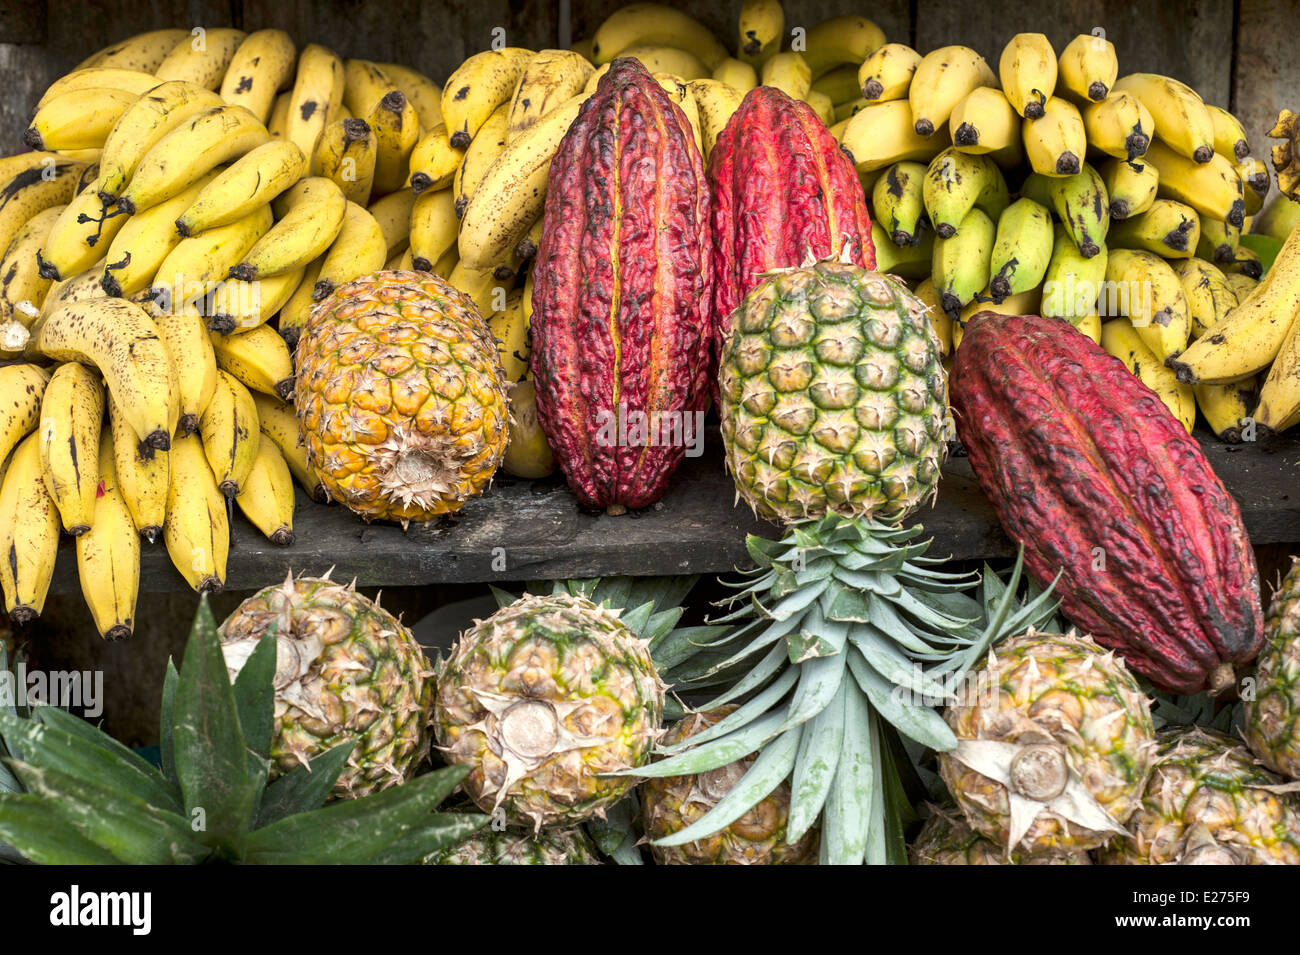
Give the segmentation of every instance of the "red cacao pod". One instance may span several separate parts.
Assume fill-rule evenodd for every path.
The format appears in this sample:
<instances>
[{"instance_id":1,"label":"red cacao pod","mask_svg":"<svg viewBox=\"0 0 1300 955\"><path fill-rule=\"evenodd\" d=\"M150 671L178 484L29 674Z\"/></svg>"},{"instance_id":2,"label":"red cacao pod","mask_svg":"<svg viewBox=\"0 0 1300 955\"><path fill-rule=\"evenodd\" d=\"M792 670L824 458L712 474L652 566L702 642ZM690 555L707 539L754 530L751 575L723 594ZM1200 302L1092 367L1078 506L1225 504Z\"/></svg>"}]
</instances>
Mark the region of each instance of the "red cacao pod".
<instances>
[{"instance_id":1,"label":"red cacao pod","mask_svg":"<svg viewBox=\"0 0 1300 955\"><path fill-rule=\"evenodd\" d=\"M1159 687L1185 693L1224 688L1233 679L1231 664L1250 661L1262 645L1263 629L1258 576L1254 556L1236 504L1193 439L1150 389L1098 346L1060 320L982 312L970 320L957 353L950 387L958 433L969 453L971 465L1007 533L1025 548L1025 568L1042 585L1062 573L1057 588L1065 615Z\"/></svg>"},{"instance_id":2,"label":"red cacao pod","mask_svg":"<svg viewBox=\"0 0 1300 955\"><path fill-rule=\"evenodd\" d=\"M686 115L636 59L616 58L564 137L550 167L543 233L534 267L531 364L536 384L538 420L569 484L584 506L617 512L650 505L661 496L690 443L703 441L699 428L708 397L712 281L709 266L709 199L702 160Z\"/></svg>"},{"instance_id":3,"label":"red cacao pod","mask_svg":"<svg viewBox=\"0 0 1300 955\"><path fill-rule=\"evenodd\" d=\"M709 158L708 174L712 193L715 354L719 355L731 328L731 314L766 271L832 258L841 259L846 245L850 262L874 270L875 256L865 196L853 164L812 108L773 87L760 86L750 90L718 138Z\"/></svg>"}]
</instances>

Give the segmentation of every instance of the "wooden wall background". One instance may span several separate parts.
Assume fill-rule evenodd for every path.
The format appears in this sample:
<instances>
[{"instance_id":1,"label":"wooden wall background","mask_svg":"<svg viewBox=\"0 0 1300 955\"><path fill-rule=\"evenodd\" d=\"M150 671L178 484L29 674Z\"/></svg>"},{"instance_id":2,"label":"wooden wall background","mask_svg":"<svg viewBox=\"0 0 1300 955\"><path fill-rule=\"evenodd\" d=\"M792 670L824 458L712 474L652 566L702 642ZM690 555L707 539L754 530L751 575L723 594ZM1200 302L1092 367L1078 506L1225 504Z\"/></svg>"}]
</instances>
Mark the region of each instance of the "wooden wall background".
<instances>
[{"instance_id":1,"label":"wooden wall background","mask_svg":"<svg viewBox=\"0 0 1300 955\"><path fill-rule=\"evenodd\" d=\"M556 45L565 7L572 38L588 35L621 0L359 0L147 0L0 0L0 151L16 151L33 103L52 81L92 51L138 31L168 26L237 26L246 30L283 27L300 43L318 42L347 55L409 63L441 81L465 56L489 45L495 28L505 28L509 43L536 48ZM861 12L879 23L891 39L905 40L922 51L954 42L973 46L994 62L1006 40L1018 30L1045 31L1059 50L1073 35L1101 27L1118 48L1122 71L1166 72L1195 86L1209 102L1226 105L1245 120L1255 152L1266 157L1267 132L1282 105L1300 105L1300 68L1297 64L1296 25L1300 17L1300 0L1037 0L987 0L956 3L939 0L885 0L871 4L839 0L785 0L788 25L810 25L834 13ZM692 11L730 41L739 1L667 0Z\"/></svg>"}]
</instances>

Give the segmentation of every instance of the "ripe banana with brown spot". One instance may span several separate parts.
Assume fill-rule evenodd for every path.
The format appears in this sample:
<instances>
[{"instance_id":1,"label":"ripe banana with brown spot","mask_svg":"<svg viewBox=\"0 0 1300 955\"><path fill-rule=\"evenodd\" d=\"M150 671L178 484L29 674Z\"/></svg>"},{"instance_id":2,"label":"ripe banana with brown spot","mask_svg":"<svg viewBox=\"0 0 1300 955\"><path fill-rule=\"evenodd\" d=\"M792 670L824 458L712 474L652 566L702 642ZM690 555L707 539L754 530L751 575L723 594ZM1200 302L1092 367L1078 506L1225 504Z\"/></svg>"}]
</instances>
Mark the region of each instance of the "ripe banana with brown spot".
<instances>
[{"instance_id":1,"label":"ripe banana with brown spot","mask_svg":"<svg viewBox=\"0 0 1300 955\"><path fill-rule=\"evenodd\" d=\"M4 461L16 445L37 427L40 417L43 394L50 374L38 365L27 363L0 364L0 461Z\"/></svg>"},{"instance_id":2,"label":"ripe banana with brown spot","mask_svg":"<svg viewBox=\"0 0 1300 955\"><path fill-rule=\"evenodd\" d=\"M448 188L422 192L416 196L412 209L410 232L410 244L414 268L424 271L431 271L436 263L451 249L457 246L459 219L455 210L454 190Z\"/></svg>"},{"instance_id":3,"label":"ripe banana with brown spot","mask_svg":"<svg viewBox=\"0 0 1300 955\"><path fill-rule=\"evenodd\" d=\"M264 124L268 121L278 92L288 86L294 77L296 61L296 47L289 33L276 29L264 29L248 34L234 53L221 82L220 95L226 103L245 107Z\"/></svg>"},{"instance_id":4,"label":"ripe banana with brown spot","mask_svg":"<svg viewBox=\"0 0 1300 955\"><path fill-rule=\"evenodd\" d=\"M324 255L305 267L302 280L292 295L280 310L277 323L277 330L291 354L295 351L302 330L305 326L315 303L313 296L315 285L324 261Z\"/></svg>"},{"instance_id":5,"label":"ripe banana with brown spot","mask_svg":"<svg viewBox=\"0 0 1300 955\"><path fill-rule=\"evenodd\" d=\"M399 90L394 89L380 100L366 118L376 138L376 157L373 187L374 195L382 195L401 189L409 177L410 157L420 136L418 115L413 106Z\"/></svg>"},{"instance_id":6,"label":"ripe banana with brown spot","mask_svg":"<svg viewBox=\"0 0 1300 955\"><path fill-rule=\"evenodd\" d=\"M1119 318L1102 324L1100 347L1119 360L1152 391L1190 434L1194 425L1196 413L1195 397L1191 388L1179 382L1173 372L1165 366L1161 358L1148 347L1140 333L1127 318Z\"/></svg>"},{"instance_id":7,"label":"ripe banana with brown spot","mask_svg":"<svg viewBox=\"0 0 1300 955\"><path fill-rule=\"evenodd\" d=\"M259 418L259 425L263 437L270 440L280 452L294 477L307 492L311 498L319 503L328 503L329 498L324 486L308 461L305 445L301 438L299 423L292 406L271 396L254 392L253 397Z\"/></svg>"},{"instance_id":8,"label":"ripe banana with brown spot","mask_svg":"<svg viewBox=\"0 0 1300 955\"><path fill-rule=\"evenodd\" d=\"M1107 235L1107 240L1112 248L1142 249L1156 254L1168 260L1191 258L1197 251L1201 233L1200 218L1191 207L1171 200L1159 199L1146 212L1112 224Z\"/></svg>"},{"instance_id":9,"label":"ripe banana with brown spot","mask_svg":"<svg viewBox=\"0 0 1300 955\"><path fill-rule=\"evenodd\" d=\"M1118 61L1115 46L1102 35L1079 34L1067 44L1058 58L1058 94L1071 98L1078 104L1104 101L1115 87L1118 71Z\"/></svg>"},{"instance_id":10,"label":"ripe banana with brown spot","mask_svg":"<svg viewBox=\"0 0 1300 955\"><path fill-rule=\"evenodd\" d=\"M292 142L268 141L248 152L213 178L175 221L176 231L185 238L213 228L233 223L271 201L299 181L306 171L307 159Z\"/></svg>"},{"instance_id":11,"label":"ripe banana with brown spot","mask_svg":"<svg viewBox=\"0 0 1300 955\"><path fill-rule=\"evenodd\" d=\"M60 362L77 362L96 366L140 439L156 449L167 449L179 419L179 405L174 366L151 318L140 306L123 299L104 297L63 305L35 324L28 350Z\"/></svg>"},{"instance_id":12,"label":"ripe banana with brown spot","mask_svg":"<svg viewBox=\"0 0 1300 955\"><path fill-rule=\"evenodd\" d=\"M121 89L97 88L67 92L51 98L38 108L24 135L24 142L34 150L61 150L102 149L117 119L138 97L134 94Z\"/></svg>"},{"instance_id":13,"label":"ripe banana with brown spot","mask_svg":"<svg viewBox=\"0 0 1300 955\"><path fill-rule=\"evenodd\" d=\"M1197 248L1197 255L1214 262L1223 267L1228 267L1235 263L1240 253L1240 239L1242 230L1226 223L1206 216L1199 216L1200 235Z\"/></svg>"},{"instance_id":14,"label":"ripe banana with brown spot","mask_svg":"<svg viewBox=\"0 0 1300 955\"><path fill-rule=\"evenodd\" d=\"M235 499L240 509L253 525L276 546L289 546L294 542L293 525L294 496L292 476L288 465L275 443L258 432L254 437L258 447L252 466L239 493Z\"/></svg>"},{"instance_id":15,"label":"ripe banana with brown spot","mask_svg":"<svg viewBox=\"0 0 1300 955\"><path fill-rule=\"evenodd\" d=\"M93 68L131 69L153 74L166 57L182 39L191 35L190 30L175 28L150 31L138 34L101 49L77 65L74 70Z\"/></svg>"},{"instance_id":16,"label":"ripe banana with brown spot","mask_svg":"<svg viewBox=\"0 0 1300 955\"><path fill-rule=\"evenodd\" d=\"M858 173L871 172L904 160L919 160L928 162L951 144L947 124L938 126L932 135L923 136L915 132L909 100L899 99L867 106L848 119L839 133L839 140L854 162Z\"/></svg>"},{"instance_id":17,"label":"ripe banana with brown spot","mask_svg":"<svg viewBox=\"0 0 1300 955\"><path fill-rule=\"evenodd\" d=\"M1247 217L1255 216L1262 208L1271 186L1271 178L1266 164L1260 159L1248 158L1235 165L1243 184L1244 211Z\"/></svg>"},{"instance_id":18,"label":"ripe banana with brown spot","mask_svg":"<svg viewBox=\"0 0 1300 955\"><path fill-rule=\"evenodd\" d=\"M1251 425L1259 397L1259 383L1255 376L1240 381L1224 384L1206 384L1193 387L1196 403L1211 430L1220 440L1230 444L1240 444Z\"/></svg>"},{"instance_id":19,"label":"ripe banana with brown spot","mask_svg":"<svg viewBox=\"0 0 1300 955\"><path fill-rule=\"evenodd\" d=\"M100 636L109 640L125 639L133 633L140 576L140 540L117 479L111 430L104 424L98 448L100 482L96 492L91 527L76 539L78 574L82 592Z\"/></svg>"},{"instance_id":20,"label":"ripe banana with brown spot","mask_svg":"<svg viewBox=\"0 0 1300 955\"><path fill-rule=\"evenodd\" d=\"M955 106L949 118L949 131L956 149L962 152L979 155L1019 149L1022 121L1001 91L991 87L979 87L971 92Z\"/></svg>"},{"instance_id":21,"label":"ripe banana with brown spot","mask_svg":"<svg viewBox=\"0 0 1300 955\"><path fill-rule=\"evenodd\" d=\"M687 13L659 3L630 3L616 10L598 27L593 36L592 57L597 64L608 63L632 47L648 45L675 46L691 53L712 69L728 55L727 50L708 27ZM446 88L453 89L453 83L449 80ZM448 112L444 98L444 116Z\"/></svg>"},{"instance_id":22,"label":"ripe banana with brown spot","mask_svg":"<svg viewBox=\"0 0 1300 955\"><path fill-rule=\"evenodd\" d=\"M189 303L176 312L154 309L151 303L145 306L152 316L159 334L171 357L176 371L180 411L178 429L181 434L189 434L198 430L199 420L215 389L217 369L206 320L195 303Z\"/></svg>"},{"instance_id":23,"label":"ripe banana with brown spot","mask_svg":"<svg viewBox=\"0 0 1300 955\"><path fill-rule=\"evenodd\" d=\"M115 204L105 206L93 183L65 206L63 212L50 230L38 253L40 275L56 282L81 273L105 256L105 252L128 219Z\"/></svg>"},{"instance_id":24,"label":"ripe banana with brown spot","mask_svg":"<svg viewBox=\"0 0 1300 955\"><path fill-rule=\"evenodd\" d=\"M1112 219L1120 220L1146 212L1156 199L1158 190L1158 173L1154 167L1142 161L1132 163L1117 159L1111 159L1102 163L1100 169L1109 202L1109 211Z\"/></svg>"},{"instance_id":25,"label":"ripe banana with brown spot","mask_svg":"<svg viewBox=\"0 0 1300 955\"><path fill-rule=\"evenodd\" d=\"M694 101L699 115L704 157L706 161L718 137L740 105L744 97L744 93L722 82L711 79L692 80L687 86Z\"/></svg>"},{"instance_id":26,"label":"ripe banana with brown spot","mask_svg":"<svg viewBox=\"0 0 1300 955\"><path fill-rule=\"evenodd\" d=\"M262 325L242 333L226 336L214 332L210 334L218 369L227 373L249 389L276 396L286 400L292 392L294 370L291 356L284 338L274 329L267 325Z\"/></svg>"},{"instance_id":27,"label":"ripe banana with brown spot","mask_svg":"<svg viewBox=\"0 0 1300 955\"><path fill-rule=\"evenodd\" d=\"M272 227L271 206L263 205L236 222L208 230L177 242L161 262L153 279L152 286L158 307L170 311L176 311L186 304L205 297L228 276L232 268L243 260Z\"/></svg>"},{"instance_id":28,"label":"ripe banana with brown spot","mask_svg":"<svg viewBox=\"0 0 1300 955\"><path fill-rule=\"evenodd\" d=\"M48 87L36 104L37 109L50 100L65 93L89 89L118 89L139 96L158 86L161 81L152 73L128 69L91 68L76 70L62 76Z\"/></svg>"},{"instance_id":29,"label":"ripe banana with brown spot","mask_svg":"<svg viewBox=\"0 0 1300 955\"><path fill-rule=\"evenodd\" d=\"M373 215L362 206L348 201L342 226L336 239L325 254L312 294L314 300L319 301L328 297L340 286L358 278L383 269L388 257L387 244L383 230Z\"/></svg>"},{"instance_id":30,"label":"ripe banana with brown spot","mask_svg":"<svg viewBox=\"0 0 1300 955\"><path fill-rule=\"evenodd\" d=\"M27 221L15 234L0 260L0 328L14 321L27 329L38 315L53 280L40 276L38 254L54 224L66 207L61 205L43 210ZM0 349L5 346L0 333Z\"/></svg>"},{"instance_id":31,"label":"ripe banana with brown spot","mask_svg":"<svg viewBox=\"0 0 1300 955\"><path fill-rule=\"evenodd\" d=\"M198 29L175 45L154 72L163 81L179 80L217 92L236 52L247 36L243 31L230 28Z\"/></svg>"},{"instance_id":32,"label":"ripe banana with brown spot","mask_svg":"<svg viewBox=\"0 0 1300 955\"><path fill-rule=\"evenodd\" d=\"M111 296L131 298L149 287L169 254L182 240L175 226L175 219L197 199L203 189L218 174L215 170L201 177L180 194L136 215L128 217L105 252L99 282L104 293Z\"/></svg>"},{"instance_id":33,"label":"ripe banana with brown spot","mask_svg":"<svg viewBox=\"0 0 1300 955\"><path fill-rule=\"evenodd\" d=\"M419 117L420 125L423 130L429 130L443 122L441 107L442 88L425 75L400 64L388 63L379 63L379 67L384 72L412 103Z\"/></svg>"},{"instance_id":34,"label":"ripe banana with brown spot","mask_svg":"<svg viewBox=\"0 0 1300 955\"><path fill-rule=\"evenodd\" d=\"M59 512L64 530L75 537L89 530L92 521L99 478L98 465L98 444L104 411L104 390L97 373L75 361L56 367L44 391L38 432L42 474L49 492Z\"/></svg>"},{"instance_id":35,"label":"ripe banana with brown spot","mask_svg":"<svg viewBox=\"0 0 1300 955\"><path fill-rule=\"evenodd\" d=\"M384 236L387 257L398 255L408 247L411 223L411 217L416 197L411 189L404 188L376 200L369 205L368 210L378 224Z\"/></svg>"},{"instance_id":36,"label":"ripe banana with brown spot","mask_svg":"<svg viewBox=\"0 0 1300 955\"><path fill-rule=\"evenodd\" d=\"M982 56L967 46L946 46L927 53L917 65L908 88L908 99L916 135L928 137L945 126L953 108L973 90L981 86L996 86L999 81Z\"/></svg>"},{"instance_id":37,"label":"ripe banana with brown spot","mask_svg":"<svg viewBox=\"0 0 1300 955\"><path fill-rule=\"evenodd\" d=\"M514 253L516 258L522 261L530 260L535 257L539 249L544 229L544 216L536 220L525 236L516 246Z\"/></svg>"},{"instance_id":38,"label":"ripe banana with brown spot","mask_svg":"<svg viewBox=\"0 0 1300 955\"><path fill-rule=\"evenodd\" d=\"M252 467L256 453L259 430L255 405L247 388L227 372L219 370L213 395L200 419L199 433L205 456L217 481L218 489L229 499L237 496Z\"/></svg>"},{"instance_id":39,"label":"ripe banana with brown spot","mask_svg":"<svg viewBox=\"0 0 1300 955\"><path fill-rule=\"evenodd\" d=\"M42 611L51 581L56 558L60 527L58 512L42 477L37 434L30 434L18 445L8 463L0 489L0 583L9 619L16 625L23 626L37 619Z\"/></svg>"},{"instance_id":40,"label":"ripe banana with brown spot","mask_svg":"<svg viewBox=\"0 0 1300 955\"><path fill-rule=\"evenodd\" d=\"M279 219L247 252L241 261L230 269L230 276L246 281L261 279L284 272L300 269L319 256L333 243L342 225L347 202L338 186L330 180L318 176L302 180L275 201L274 209Z\"/></svg>"},{"instance_id":41,"label":"ripe banana with brown spot","mask_svg":"<svg viewBox=\"0 0 1300 955\"><path fill-rule=\"evenodd\" d=\"M444 189L450 187L463 159L465 150L454 147L450 144L445 125L438 125L423 135L412 151L409 162L409 185L417 196L426 191Z\"/></svg>"},{"instance_id":42,"label":"ripe banana with brown spot","mask_svg":"<svg viewBox=\"0 0 1300 955\"><path fill-rule=\"evenodd\" d=\"M902 43L887 43L876 50L863 60L858 72L858 81L862 97L871 102L883 102L906 99L915 73L923 58L916 50Z\"/></svg>"},{"instance_id":43,"label":"ripe banana with brown spot","mask_svg":"<svg viewBox=\"0 0 1300 955\"><path fill-rule=\"evenodd\" d=\"M451 145L462 150L467 149L479 129L499 106L509 101L533 54L530 50L519 48L505 48L484 51L469 57L449 77L443 89L441 107L443 122L447 128Z\"/></svg>"},{"instance_id":44,"label":"ripe banana with brown spot","mask_svg":"<svg viewBox=\"0 0 1300 955\"><path fill-rule=\"evenodd\" d=\"M332 121L323 131L311 161L310 175L326 178L338 185L347 200L361 204L369 201L373 186L377 156L377 138L365 119L349 118Z\"/></svg>"},{"instance_id":45,"label":"ripe banana with brown spot","mask_svg":"<svg viewBox=\"0 0 1300 955\"><path fill-rule=\"evenodd\" d=\"M1190 336L1193 340L1199 338L1216 326L1239 304L1238 296L1220 269L1202 258L1193 257L1170 263L1183 284L1189 307Z\"/></svg>"},{"instance_id":46,"label":"ripe banana with brown spot","mask_svg":"<svg viewBox=\"0 0 1300 955\"><path fill-rule=\"evenodd\" d=\"M505 310L495 312L488 320L488 327L496 340L507 383L522 380L528 372L530 355L529 322L523 307L523 290L516 290L508 293Z\"/></svg>"},{"instance_id":47,"label":"ripe banana with brown spot","mask_svg":"<svg viewBox=\"0 0 1300 955\"><path fill-rule=\"evenodd\" d=\"M305 156L314 156L316 144L326 125L337 118L342 105L345 86L345 71L343 62L333 51L316 44L307 44L300 53L295 81L286 109L287 113L284 136L300 148Z\"/></svg>"},{"instance_id":48,"label":"ripe banana with brown spot","mask_svg":"<svg viewBox=\"0 0 1300 955\"><path fill-rule=\"evenodd\" d=\"M216 480L206 458L199 435L190 435L176 439L170 453L170 478L163 536L172 563L194 590L200 593L218 593L223 589L229 546L229 529L226 500L218 489Z\"/></svg>"},{"instance_id":49,"label":"ripe banana with brown spot","mask_svg":"<svg viewBox=\"0 0 1300 955\"><path fill-rule=\"evenodd\" d=\"M1212 154L1209 160L1199 162L1187 158L1171 148L1158 137L1150 146L1142 161L1155 167L1159 177L1158 192L1161 196L1186 203L1207 217L1223 221L1239 229L1243 225L1245 212L1242 182L1234 164L1222 155Z\"/></svg>"},{"instance_id":50,"label":"ripe banana with brown spot","mask_svg":"<svg viewBox=\"0 0 1300 955\"><path fill-rule=\"evenodd\" d=\"M555 108L582 92L594 70L591 64L579 54L565 50L542 50L532 57L524 68L513 96L507 106L505 141L514 138Z\"/></svg>"},{"instance_id":51,"label":"ripe banana with brown spot","mask_svg":"<svg viewBox=\"0 0 1300 955\"><path fill-rule=\"evenodd\" d=\"M754 66L759 66L779 50L783 39L785 18L780 0L744 0L738 18L738 52L743 61Z\"/></svg>"},{"instance_id":52,"label":"ripe banana with brown spot","mask_svg":"<svg viewBox=\"0 0 1300 955\"><path fill-rule=\"evenodd\" d=\"M1040 33L1019 33L1012 37L1002 51L999 63L999 76L1003 92L1016 113L1026 119L1040 119L1044 115L1046 102L1052 96L1057 84L1058 64L1054 49L1046 36Z\"/></svg>"},{"instance_id":53,"label":"ripe banana with brown spot","mask_svg":"<svg viewBox=\"0 0 1300 955\"><path fill-rule=\"evenodd\" d=\"M267 322L289 301L303 280L306 269L299 268L250 283L235 279L227 279L218 285L205 305L206 323L208 329L223 335L242 333Z\"/></svg>"},{"instance_id":54,"label":"ripe banana with brown spot","mask_svg":"<svg viewBox=\"0 0 1300 955\"><path fill-rule=\"evenodd\" d=\"M1214 129L1213 120L1201 97L1191 87L1169 77L1151 73L1134 73L1120 78L1113 87L1117 91L1129 92L1141 100L1154 119L1156 137L1175 153L1197 163L1208 163L1214 157Z\"/></svg>"},{"instance_id":55,"label":"ripe banana with brown spot","mask_svg":"<svg viewBox=\"0 0 1300 955\"><path fill-rule=\"evenodd\" d=\"M1082 112L1088 145L1113 157L1134 161L1146 153L1154 130L1154 121L1149 112L1137 97L1121 90L1100 102L1087 104Z\"/></svg>"},{"instance_id":56,"label":"ripe banana with brown spot","mask_svg":"<svg viewBox=\"0 0 1300 955\"><path fill-rule=\"evenodd\" d=\"M1206 103L1206 108L1210 116L1213 132L1213 150L1236 164L1243 161L1250 155L1250 148L1245 130L1240 120L1225 109Z\"/></svg>"},{"instance_id":57,"label":"ripe banana with brown spot","mask_svg":"<svg viewBox=\"0 0 1300 955\"><path fill-rule=\"evenodd\" d=\"M349 59L344 61L344 89L343 104L353 117L367 117L378 102L387 94L398 89L397 85L378 64L363 59Z\"/></svg>"},{"instance_id":58,"label":"ripe banana with brown spot","mask_svg":"<svg viewBox=\"0 0 1300 955\"><path fill-rule=\"evenodd\" d=\"M76 194L79 177L86 167L84 163L66 159L48 152L31 152L0 159L0 249L8 249L14 238L27 222L46 209L70 203Z\"/></svg>"},{"instance_id":59,"label":"ripe banana with brown spot","mask_svg":"<svg viewBox=\"0 0 1300 955\"><path fill-rule=\"evenodd\" d=\"M1080 111L1071 103L1061 97L1053 97L1044 105L1044 114L1041 118L1024 120L1022 124L1022 138L1025 151L1034 172L1051 177L1075 176L1081 170L1087 147L1086 131Z\"/></svg>"},{"instance_id":60,"label":"ripe banana with brown spot","mask_svg":"<svg viewBox=\"0 0 1300 955\"><path fill-rule=\"evenodd\" d=\"M1103 316L1121 315L1129 319L1144 344L1162 364L1176 359L1187 347L1190 336L1190 318L1187 300L1179 277L1163 259L1147 251L1111 248L1108 255L1105 286L1098 308Z\"/></svg>"}]
</instances>

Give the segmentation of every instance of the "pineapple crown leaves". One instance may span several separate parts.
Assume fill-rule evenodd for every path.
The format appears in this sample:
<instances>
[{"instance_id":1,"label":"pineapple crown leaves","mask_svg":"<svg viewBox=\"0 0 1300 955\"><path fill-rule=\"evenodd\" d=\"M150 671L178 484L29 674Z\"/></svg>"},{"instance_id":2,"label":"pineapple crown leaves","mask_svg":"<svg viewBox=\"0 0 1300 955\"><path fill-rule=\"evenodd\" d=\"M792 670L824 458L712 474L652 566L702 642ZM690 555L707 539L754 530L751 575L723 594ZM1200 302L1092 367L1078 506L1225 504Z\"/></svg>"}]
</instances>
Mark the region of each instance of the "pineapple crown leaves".
<instances>
[{"instance_id":1,"label":"pineapple crown leaves","mask_svg":"<svg viewBox=\"0 0 1300 955\"><path fill-rule=\"evenodd\" d=\"M701 710L740 700L739 708L698 734L660 750L664 759L627 773L657 778L706 772L758 753L745 775L709 813L659 844L679 845L710 835L735 821L788 778L792 795L786 839L793 843L820 819L822 863L896 862L906 806L891 736L894 731L927 748L948 752L958 742L934 706L951 698L958 683L997 640L1032 627L1050 627L1056 606L1049 593L1032 588L1020 599L1021 557L1005 583L987 565L982 575L945 573L934 568L942 559L924 557L929 541L917 541L921 528L901 528L830 515L791 527L779 542L750 537L748 548L758 566L724 604L734 610L715 622L735 626L720 646L731 651L704 678L723 670L744 673Z\"/></svg>"},{"instance_id":2,"label":"pineapple crown leaves","mask_svg":"<svg viewBox=\"0 0 1300 955\"><path fill-rule=\"evenodd\" d=\"M343 744L267 784L269 751L273 728L274 630L262 639L232 685L207 600L202 597L180 671L169 662L164 683L160 730L161 770L99 730L57 707L37 706L29 717L0 711L0 733L10 757L6 762L27 791L23 794L0 793L0 836L33 862L56 864L125 863L159 864L228 861L289 864L411 862L465 838L486 823L487 817L433 811L467 774L463 767L439 770L371 796L325 805L332 787L343 770L353 745Z\"/></svg>"}]
</instances>

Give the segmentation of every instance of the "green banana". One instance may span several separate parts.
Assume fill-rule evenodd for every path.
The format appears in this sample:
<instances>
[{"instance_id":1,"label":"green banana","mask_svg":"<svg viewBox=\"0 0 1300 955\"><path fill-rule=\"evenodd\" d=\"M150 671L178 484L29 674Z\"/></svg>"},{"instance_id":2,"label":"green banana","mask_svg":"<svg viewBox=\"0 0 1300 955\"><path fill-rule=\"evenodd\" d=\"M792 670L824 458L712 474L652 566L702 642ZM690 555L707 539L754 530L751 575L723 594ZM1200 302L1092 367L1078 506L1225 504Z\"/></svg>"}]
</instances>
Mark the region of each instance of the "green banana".
<instances>
[{"instance_id":1,"label":"green banana","mask_svg":"<svg viewBox=\"0 0 1300 955\"><path fill-rule=\"evenodd\" d=\"M967 213L973 208L979 207L991 219L996 219L1009 204L1009 194L1005 178L996 163L986 156L968 154L949 146L929 164L923 185L923 197L925 208L938 236L945 239L954 236Z\"/></svg>"},{"instance_id":2,"label":"green banana","mask_svg":"<svg viewBox=\"0 0 1300 955\"><path fill-rule=\"evenodd\" d=\"M926 168L923 163L903 161L892 165L877 179L872 190L873 221L882 223L894 244L901 247L915 244L920 238L921 221L926 212L923 191Z\"/></svg>"},{"instance_id":3,"label":"green banana","mask_svg":"<svg viewBox=\"0 0 1300 955\"><path fill-rule=\"evenodd\" d=\"M1046 207L1028 198L1021 198L1007 207L998 220L996 235L991 258L989 287L994 304L1000 304L1007 298L1035 288L1043 279L1053 252L1053 226L1052 215Z\"/></svg>"},{"instance_id":4,"label":"green banana","mask_svg":"<svg viewBox=\"0 0 1300 955\"><path fill-rule=\"evenodd\" d=\"M1063 225L1057 223L1054 228L1052 255L1045 274L1040 314L1044 317L1060 318L1078 326L1081 321L1097 312L1097 303L1105 278L1109 253L1106 244L1102 243L1097 254L1087 259L1081 255L1072 237Z\"/></svg>"},{"instance_id":5,"label":"green banana","mask_svg":"<svg viewBox=\"0 0 1300 955\"><path fill-rule=\"evenodd\" d=\"M934 243L932 262L932 279L939 293L942 308L955 322L960 315L961 309L987 286L990 278L990 265L996 230L993 221L985 211L974 207L964 217L954 235L949 238L937 237Z\"/></svg>"},{"instance_id":6,"label":"green banana","mask_svg":"<svg viewBox=\"0 0 1300 955\"><path fill-rule=\"evenodd\" d=\"M1080 171L1074 175L1049 179L1048 190L1057 216L1067 228L1084 258L1095 256L1106 239L1110 219L1108 194L1102 177L1093 167L1085 163Z\"/></svg>"}]
</instances>

